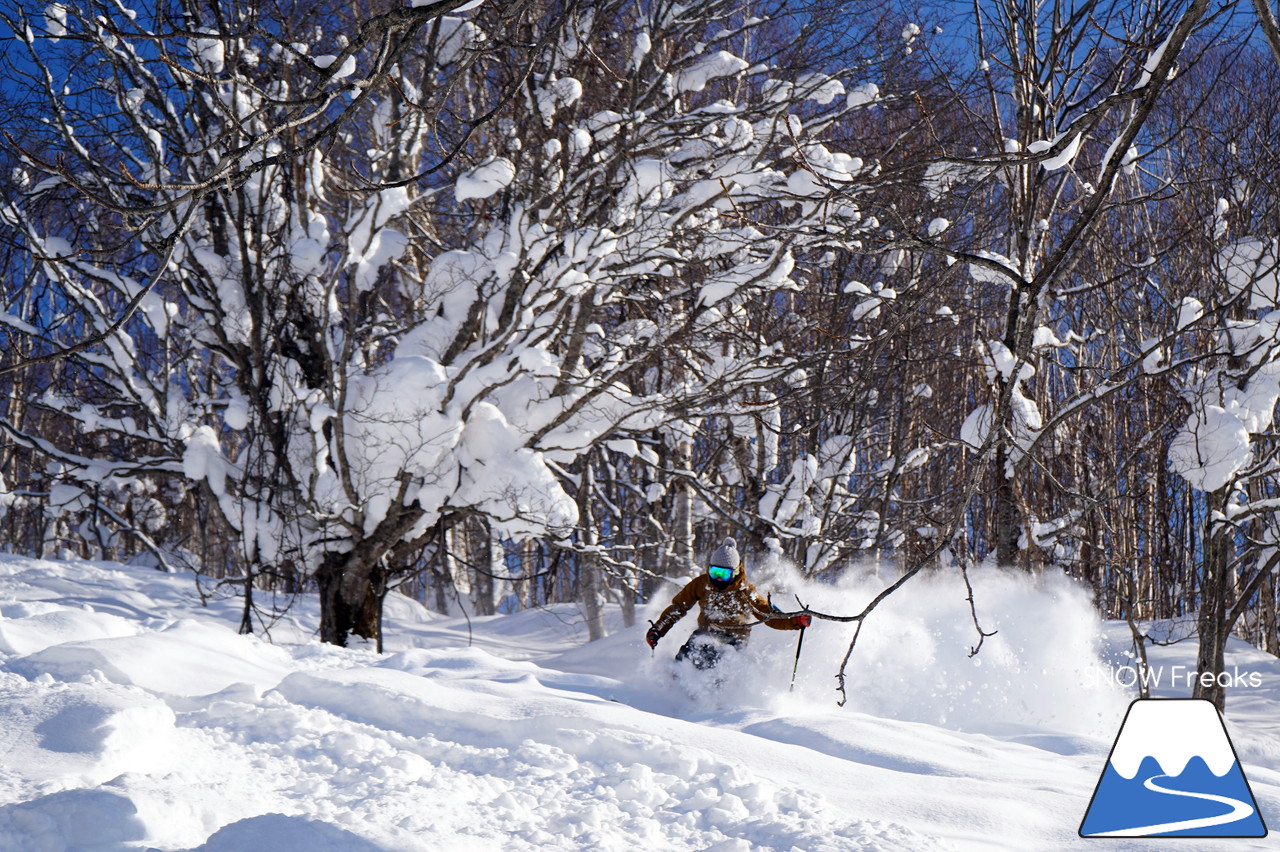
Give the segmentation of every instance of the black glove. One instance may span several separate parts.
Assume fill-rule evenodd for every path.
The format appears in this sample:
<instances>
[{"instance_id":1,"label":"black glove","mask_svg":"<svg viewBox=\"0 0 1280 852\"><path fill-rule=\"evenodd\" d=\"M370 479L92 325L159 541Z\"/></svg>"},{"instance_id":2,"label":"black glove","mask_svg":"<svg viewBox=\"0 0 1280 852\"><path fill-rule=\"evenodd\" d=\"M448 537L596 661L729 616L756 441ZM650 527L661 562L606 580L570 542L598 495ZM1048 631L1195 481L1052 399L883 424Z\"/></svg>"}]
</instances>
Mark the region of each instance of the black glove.
<instances>
[{"instance_id":1,"label":"black glove","mask_svg":"<svg viewBox=\"0 0 1280 852\"><path fill-rule=\"evenodd\" d=\"M650 627L645 636L645 639L650 648L655 648L662 635L657 629L656 627Z\"/></svg>"}]
</instances>

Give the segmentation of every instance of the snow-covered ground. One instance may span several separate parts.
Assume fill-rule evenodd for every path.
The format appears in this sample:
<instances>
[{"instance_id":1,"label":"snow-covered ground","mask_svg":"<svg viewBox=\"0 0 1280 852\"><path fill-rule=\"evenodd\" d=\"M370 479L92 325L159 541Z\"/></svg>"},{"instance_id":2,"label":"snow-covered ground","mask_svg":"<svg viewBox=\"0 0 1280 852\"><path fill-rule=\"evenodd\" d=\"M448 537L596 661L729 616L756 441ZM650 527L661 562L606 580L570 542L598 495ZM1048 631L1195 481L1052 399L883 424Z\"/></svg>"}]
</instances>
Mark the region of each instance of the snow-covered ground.
<instances>
[{"instance_id":1,"label":"snow-covered ground","mask_svg":"<svg viewBox=\"0 0 1280 852\"><path fill-rule=\"evenodd\" d=\"M315 603L302 599L267 639L237 635L238 606L229 599L201 607L191 579L138 567L0 556L0 851L85 850L271 850L275 852L570 849L579 850L1054 850L1101 844L1121 850L1166 849L1160 840L1081 840L1076 833L1132 694L1113 684L1128 640L1124 626L1097 623L1082 595L1060 579L1041 583L989 570L973 575L983 628L999 630L971 660L973 633L963 587L945 578L921 578L867 622L850 670L849 703L837 708L833 677L852 631L823 621L807 631L796 690L787 692L797 633L758 629L748 654L729 665L726 684L715 694L695 693L669 660L692 625L691 615L651 655L637 627L588 645L573 606L473 620L441 618L400 597L389 605L386 654L324 646L314 639ZM1227 724L1264 818L1280 819L1280 661L1237 642L1227 662L1244 683L1230 694ZM881 585L870 576L838 588L809 586L784 576L770 580L820 610L851 611ZM1161 696L1188 695L1182 676L1195 663L1192 643L1152 650ZM1267 849L1280 844L1267 840L1195 841L1195 849Z\"/></svg>"}]
</instances>

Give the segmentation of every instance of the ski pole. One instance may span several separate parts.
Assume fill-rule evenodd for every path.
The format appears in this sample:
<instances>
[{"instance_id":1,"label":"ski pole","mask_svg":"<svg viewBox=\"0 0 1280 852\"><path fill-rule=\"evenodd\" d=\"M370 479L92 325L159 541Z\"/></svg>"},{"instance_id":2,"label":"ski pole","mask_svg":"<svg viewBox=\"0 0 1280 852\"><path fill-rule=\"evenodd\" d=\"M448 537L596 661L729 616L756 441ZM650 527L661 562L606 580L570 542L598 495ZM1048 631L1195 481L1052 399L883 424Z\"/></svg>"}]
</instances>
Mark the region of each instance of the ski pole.
<instances>
[{"instance_id":1,"label":"ski pole","mask_svg":"<svg viewBox=\"0 0 1280 852\"><path fill-rule=\"evenodd\" d=\"M802 626L797 645L797 649L794 663L790 687L789 691L793 693L803 641L806 628Z\"/></svg>"}]
</instances>

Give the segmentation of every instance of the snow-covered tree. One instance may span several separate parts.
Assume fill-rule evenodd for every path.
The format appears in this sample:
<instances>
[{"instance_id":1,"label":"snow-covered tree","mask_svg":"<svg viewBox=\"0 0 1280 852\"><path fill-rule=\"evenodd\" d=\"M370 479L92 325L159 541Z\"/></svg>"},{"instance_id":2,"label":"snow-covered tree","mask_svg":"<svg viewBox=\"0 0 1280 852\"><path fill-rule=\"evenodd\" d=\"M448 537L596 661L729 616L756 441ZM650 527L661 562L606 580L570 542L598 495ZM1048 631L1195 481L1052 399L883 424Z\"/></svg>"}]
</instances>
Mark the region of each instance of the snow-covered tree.
<instances>
[{"instance_id":1,"label":"snow-covered tree","mask_svg":"<svg viewBox=\"0 0 1280 852\"><path fill-rule=\"evenodd\" d=\"M1141 155L1139 137L1153 109L1167 93L1174 66L1207 11L1203 2L1129 18L1127 3L979 4L972 25L972 53L961 58L975 70L952 76L953 100L936 105L920 100L921 120L929 125L940 149L925 166L918 191L935 206L931 214L922 203L872 208L895 232L885 250L896 272L885 283L900 293L920 293L922 284L964 281L915 302L961 314L959 349L972 366L969 386L960 398L972 400L953 433L972 458L962 463L967 477L938 503L952 507L939 517L951 538L972 533L1001 564L1030 564L1037 549L1053 550L1056 537L1074 529L1070 515L1037 518L1032 495L1052 492L1055 481L1039 479L1040 461L1054 453L1056 430L1068 412L1080 417L1100 390L1092 381L1077 386L1065 400L1055 400L1043 378L1088 330L1069 327L1073 302L1091 291L1089 256L1102 246L1103 224L1118 211L1154 197L1158 187L1133 188L1124 181ZM950 279L919 277L917 256L941 258L953 267ZM1114 48L1107 26L1128 27L1124 48ZM950 103L968 105L958 122ZM975 499L989 486L990 504ZM973 81L975 89L963 90L961 79Z\"/></svg>"},{"instance_id":2,"label":"snow-covered tree","mask_svg":"<svg viewBox=\"0 0 1280 852\"><path fill-rule=\"evenodd\" d=\"M527 489L551 478L538 459L502 439L502 414L471 396L446 415L462 380L448 381L439 363L399 355L408 329L428 338L427 315L444 324L440 302L425 302L405 226L391 226L434 192L396 183L421 166L431 120L448 101L448 86L479 54L485 32L474 23L444 14L461 2L398 9L355 23L354 38L334 11L287 31L261 26L263 10L194 6L147 27L124 7L60 5L54 18L8 20L27 50L26 62L49 119L17 147L25 188L3 213L56 295L32 311L57 310L75 343L41 338L31 323L24 326L45 350L10 369L57 361L92 398L62 377L43 400L85 433L101 436L102 453L76 454L6 422L11 437L58 460L61 484L51 509L83 509L89 491L151 474L174 476L207 490L237 542L247 598L259 573L317 579L325 602L322 638L341 644L352 630L375 638L385 580L376 569L395 545L429 531L442 492L473 508L506 493L500 485L459 482L469 464L510 471L512 488ZM572 502L538 494L520 504L520 515L552 527L572 521ZM75 218L52 223L41 211L70 197ZM395 63L412 59L421 76L411 85ZM9 327L20 328L29 318L10 316ZM464 420L478 424L463 436Z\"/></svg>"},{"instance_id":3,"label":"snow-covered tree","mask_svg":"<svg viewBox=\"0 0 1280 852\"><path fill-rule=\"evenodd\" d=\"M580 519L570 482L575 461L603 437L696 429L700 418L736 405L745 390L788 377L796 366L760 339L743 348L737 330L745 303L802 286L792 275L796 248L852 239L865 226L852 205L820 203L864 166L818 141L823 129L863 101L846 98L841 80L815 76L798 84L770 78L770 66L741 57L768 18L744 18L728 2L686 10L659 4L637 15L622 5L548 14L529 23L536 48L512 47L490 33L501 12L418 20L384 33L399 47L394 86L382 55L370 57L339 28L319 26L294 40L258 33L242 12L212 26L151 32L129 17L69 10L57 36L85 47L90 63L57 71L34 36L26 43L47 84L50 147L76 157L79 167L21 146L29 190L4 212L72 315L89 317L82 341L51 354L94 374L106 395L99 405L68 397L49 402L86 432L130 437L137 451L108 459L68 452L11 426L18 440L58 458L70 489L152 473L177 476L204 489L237 539L246 596L258 574L316 580L323 603L322 639L341 644L351 632L375 638L391 552L479 514L500 537L567 536ZM34 212L54 193L70 194L86 213L73 229L52 230ZM55 73L77 81L88 67L102 75L103 105L61 97ZM452 112L478 115L487 96L496 105L487 124L445 130L433 122ZM756 210L781 205L788 210L769 234L754 226ZM435 145L448 149L451 169L440 169ZM616 70L596 60L605 51L623 61ZM325 112L331 123L315 129L313 111ZM426 43L401 46L416 31Z\"/></svg>"},{"instance_id":4,"label":"snow-covered tree","mask_svg":"<svg viewBox=\"0 0 1280 852\"><path fill-rule=\"evenodd\" d=\"M1280 71L1265 58L1254 56L1219 60L1216 88L1223 93L1200 110L1200 132L1176 149L1176 166L1186 177L1186 222L1180 255L1197 273L1185 276L1196 288L1184 298L1179 321L1199 336L1192 357L1184 359L1173 374L1180 402L1168 447L1168 466L1204 505L1197 529L1201 553L1199 582L1195 599L1200 671L1221 673L1227 639L1242 622L1252 622L1253 632L1269 650L1275 651L1275 578L1280 559L1280 517L1276 512L1280 449L1273 437L1277 402L1280 397L1280 343L1276 329L1278 300L1277 201L1271 182L1280 163L1267 139L1275 128L1274 112L1233 91L1229 80L1274 80ZM1196 685L1196 694L1222 705L1226 691L1217 681Z\"/></svg>"},{"instance_id":5,"label":"snow-covered tree","mask_svg":"<svg viewBox=\"0 0 1280 852\"><path fill-rule=\"evenodd\" d=\"M778 323L761 330L759 314L782 311L789 294L807 286L796 258L829 246L846 246L874 227L849 203L825 203L835 192L871 175L871 166L822 142L836 123L872 102L854 81L815 72L798 83L784 79L757 46L788 19L772 19L764 9L747 19L733 3L710 3L687 9L657 4L636 15L628 4L599 4L572 19L561 42L536 65L526 95L487 130L488 153L461 176L454 191L486 224L469 235L470 245L434 259L427 281L454 288L456 335L496 363L513 364L522 345L553 353L551 399L562 400L567 413L544 425L529 417L520 419L531 441L574 483L584 510L583 475L625 463L633 475L632 505L662 505L619 558L602 553L601 532L580 516L579 535L587 590L600 587L591 574L601 569L634 583L638 569L678 575L691 570L700 511L719 511L746 530L753 530L754 504L744 514L734 496L694 466L694 445L710 418L774 418L781 404L775 391L804 381L797 359L781 351ZM586 467L571 467L569 462L603 437L610 453ZM615 529L627 525L614 504L596 513ZM665 558L652 559L655 540L667 539ZM537 308L534 314L518 313L511 300ZM620 56L624 64L610 68L599 56ZM764 478L781 463L773 456ZM597 612L592 591L586 611Z\"/></svg>"}]
</instances>

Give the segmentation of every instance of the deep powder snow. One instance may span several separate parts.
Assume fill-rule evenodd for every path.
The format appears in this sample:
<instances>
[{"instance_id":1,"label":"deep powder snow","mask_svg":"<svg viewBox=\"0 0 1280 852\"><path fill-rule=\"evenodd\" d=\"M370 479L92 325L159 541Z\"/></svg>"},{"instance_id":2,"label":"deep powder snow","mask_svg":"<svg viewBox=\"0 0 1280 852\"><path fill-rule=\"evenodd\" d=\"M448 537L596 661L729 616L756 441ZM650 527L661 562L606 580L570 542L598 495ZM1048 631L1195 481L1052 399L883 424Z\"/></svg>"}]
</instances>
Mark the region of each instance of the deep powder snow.
<instances>
[{"instance_id":1,"label":"deep powder snow","mask_svg":"<svg viewBox=\"0 0 1280 852\"><path fill-rule=\"evenodd\" d=\"M849 638L848 627L820 621L808 630L795 693L787 692L796 633L758 629L746 654L728 661L723 688L710 693L669 659L694 623L689 615L651 656L636 627L590 644L571 605L470 621L439 617L400 597L389 600L386 655L316 642L314 601L302 599L266 638L237 636L238 601L218 600L202 608L190 579L138 567L0 556L0 851L165 850L310 852L449 849L895 850L1079 848L1077 829L1130 696L1107 679L1101 657L1119 654L1121 633L1094 620L1085 598L1065 581L1039 581L993 571L973 575L987 629L1000 630L972 660L968 604L953 578L925 578L868 622L851 668L849 704L838 709L832 676ZM1280 665L1251 648L1235 644L1232 660L1263 673L1263 687L1233 693L1233 736L1263 814L1280 812ZM850 610L883 582L869 575L837 587L813 586L781 571L754 578L762 587L796 592L817 609ZM1194 647L1162 648L1168 662L1194 658ZM1125 839L1115 849L1163 848ZM1223 849L1266 848L1247 840Z\"/></svg>"}]
</instances>

